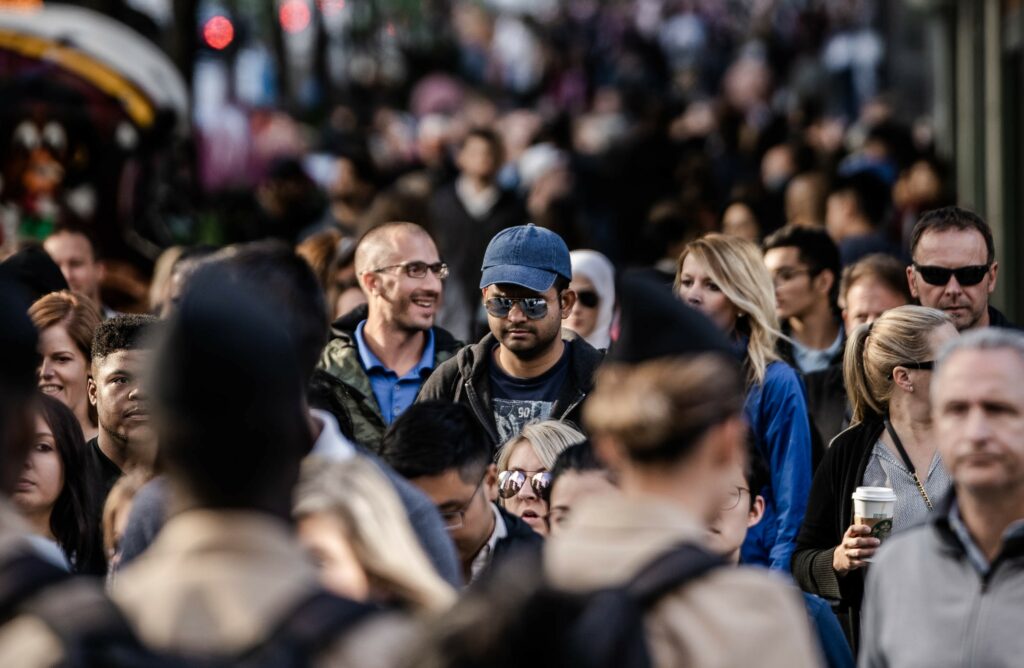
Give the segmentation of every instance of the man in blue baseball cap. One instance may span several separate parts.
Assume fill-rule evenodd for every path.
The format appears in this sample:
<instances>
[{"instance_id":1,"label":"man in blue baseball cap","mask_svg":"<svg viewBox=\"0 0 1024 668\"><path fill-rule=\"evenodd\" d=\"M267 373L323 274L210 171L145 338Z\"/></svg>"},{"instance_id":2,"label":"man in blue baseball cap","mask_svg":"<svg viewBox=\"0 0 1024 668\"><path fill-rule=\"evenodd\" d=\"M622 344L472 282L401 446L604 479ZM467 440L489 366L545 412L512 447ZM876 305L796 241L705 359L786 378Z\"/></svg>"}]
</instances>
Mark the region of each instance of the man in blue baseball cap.
<instances>
[{"instance_id":1,"label":"man in blue baseball cap","mask_svg":"<svg viewBox=\"0 0 1024 668\"><path fill-rule=\"evenodd\" d=\"M593 376L604 355L561 325L575 306L576 294L568 288L572 273L568 247L555 232L531 224L504 229L491 240L485 252L480 285L491 331L480 342L462 349L456 356L440 365L423 386L418 399L461 402L470 407L496 447L517 436L525 423L537 419L568 419L578 424L581 405L593 386Z\"/></svg>"}]
</instances>

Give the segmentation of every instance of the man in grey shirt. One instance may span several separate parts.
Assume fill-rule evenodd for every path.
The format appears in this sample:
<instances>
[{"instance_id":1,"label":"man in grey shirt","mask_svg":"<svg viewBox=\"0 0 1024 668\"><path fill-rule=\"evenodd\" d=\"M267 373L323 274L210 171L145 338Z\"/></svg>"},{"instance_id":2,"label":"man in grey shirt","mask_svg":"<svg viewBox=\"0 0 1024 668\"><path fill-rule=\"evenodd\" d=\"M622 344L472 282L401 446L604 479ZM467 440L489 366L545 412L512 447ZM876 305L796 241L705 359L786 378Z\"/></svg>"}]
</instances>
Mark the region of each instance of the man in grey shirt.
<instances>
[{"instance_id":1,"label":"man in grey shirt","mask_svg":"<svg viewBox=\"0 0 1024 668\"><path fill-rule=\"evenodd\" d=\"M1024 334L996 327L971 332L947 346L939 357L932 381L932 410L939 451L953 479L954 492L928 523L888 540L869 568L862 624L861 667L868 668L887 666L1018 666L1024 653L1023 613L1024 609L1024 383Z\"/></svg>"}]
</instances>

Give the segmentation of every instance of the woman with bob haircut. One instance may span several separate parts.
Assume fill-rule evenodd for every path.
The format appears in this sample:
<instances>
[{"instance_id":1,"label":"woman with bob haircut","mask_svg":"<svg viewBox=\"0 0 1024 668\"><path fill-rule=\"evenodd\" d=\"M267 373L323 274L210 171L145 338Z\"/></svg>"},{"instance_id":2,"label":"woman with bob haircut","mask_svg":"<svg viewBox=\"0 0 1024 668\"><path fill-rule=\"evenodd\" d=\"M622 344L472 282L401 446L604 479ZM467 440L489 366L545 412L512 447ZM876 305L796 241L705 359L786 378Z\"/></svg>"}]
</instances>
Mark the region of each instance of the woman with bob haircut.
<instances>
[{"instance_id":1,"label":"woman with bob haircut","mask_svg":"<svg viewBox=\"0 0 1024 668\"><path fill-rule=\"evenodd\" d=\"M925 520L931 509L940 505L950 492L952 482L940 459L932 433L930 393L931 364L942 345L959 335L950 318L940 310L917 306L902 306L887 311L872 323L860 325L848 337L844 361L844 380L852 407L852 426L834 438L814 476L807 511L797 542L792 569L800 588L838 603L836 611L855 649L859 637L859 620L864 584L864 568L880 543L867 526L853 524L852 496L858 486L889 487L897 494L892 529L895 533Z\"/></svg>"},{"instance_id":2,"label":"woman with bob haircut","mask_svg":"<svg viewBox=\"0 0 1024 668\"><path fill-rule=\"evenodd\" d=\"M52 396L40 395L38 404L33 444L11 498L14 505L28 522L34 534L57 544L74 574L105 575L106 567L99 516L94 512L98 505L91 496L100 472L95 470L77 419L68 407Z\"/></svg>"},{"instance_id":3,"label":"woman with bob haircut","mask_svg":"<svg viewBox=\"0 0 1024 668\"><path fill-rule=\"evenodd\" d=\"M359 456L335 463L310 456L303 464L293 514L297 520L299 540L313 556L319 567L323 585L334 593L356 600L398 605L416 613L438 613L450 607L456 599L456 592L437 574L416 538L400 500L389 482L371 460Z\"/></svg>"},{"instance_id":4,"label":"woman with bob haircut","mask_svg":"<svg viewBox=\"0 0 1024 668\"><path fill-rule=\"evenodd\" d=\"M732 341L735 353L745 369L746 397L744 412L759 451L769 467L770 481L762 492L766 505L763 521L748 533L741 552L741 562L765 565L777 570L789 572L792 553L806 506L812 471L812 439L803 387L795 371L778 357L776 346L780 333L776 312L773 283L758 248L749 241L720 234L710 234L688 244L678 259L675 287L678 296L688 305L704 313Z\"/></svg>"},{"instance_id":5,"label":"woman with bob haircut","mask_svg":"<svg viewBox=\"0 0 1024 668\"><path fill-rule=\"evenodd\" d=\"M555 420L540 420L527 423L520 433L501 446L497 455L498 483L498 495L504 508L527 523L534 531L543 536L548 534L547 516L549 508L549 494L552 481L551 471L559 454L571 446L586 440L586 436L568 423Z\"/></svg>"},{"instance_id":6,"label":"woman with bob haircut","mask_svg":"<svg viewBox=\"0 0 1024 668\"><path fill-rule=\"evenodd\" d=\"M39 388L45 394L58 398L72 410L79 423L87 441L96 436L98 432L96 413L88 398L87 381L90 372L92 338L102 319L98 307L89 299L78 293L61 291L45 295L32 304L28 313L39 334L39 351L42 359L39 374Z\"/></svg>"}]
</instances>

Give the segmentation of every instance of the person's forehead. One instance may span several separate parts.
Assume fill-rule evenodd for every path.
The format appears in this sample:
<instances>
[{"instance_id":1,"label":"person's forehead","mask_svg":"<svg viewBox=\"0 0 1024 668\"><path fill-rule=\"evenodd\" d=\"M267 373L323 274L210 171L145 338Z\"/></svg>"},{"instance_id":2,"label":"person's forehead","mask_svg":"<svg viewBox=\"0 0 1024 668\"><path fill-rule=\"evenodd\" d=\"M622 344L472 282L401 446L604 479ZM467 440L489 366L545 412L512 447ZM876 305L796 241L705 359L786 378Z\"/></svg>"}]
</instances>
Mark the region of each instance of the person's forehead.
<instances>
[{"instance_id":1,"label":"person's forehead","mask_svg":"<svg viewBox=\"0 0 1024 668\"><path fill-rule=\"evenodd\" d=\"M1018 381L1024 374L1024 358L1018 353L1009 349L993 349L989 350L963 350L955 352L943 362L935 379L935 389L940 401L965 401L974 402L995 398L1007 400L1024 407L1024 385Z\"/></svg>"},{"instance_id":2,"label":"person's forehead","mask_svg":"<svg viewBox=\"0 0 1024 668\"><path fill-rule=\"evenodd\" d=\"M765 252L764 259L766 266L770 269L777 269L785 267L795 268L801 265L798 248L794 246L783 246L785 247L772 248Z\"/></svg>"},{"instance_id":3,"label":"person's forehead","mask_svg":"<svg viewBox=\"0 0 1024 668\"><path fill-rule=\"evenodd\" d=\"M93 251L91 243L85 235L75 232L60 232L51 236L44 241L44 248L51 253L57 253L67 256L77 256L92 257Z\"/></svg>"},{"instance_id":4,"label":"person's forehead","mask_svg":"<svg viewBox=\"0 0 1024 668\"><path fill-rule=\"evenodd\" d=\"M118 350L100 358L93 358L97 365L97 369L101 374L119 369L131 371L138 371L148 362L151 351L143 348L133 349Z\"/></svg>"},{"instance_id":5,"label":"person's forehead","mask_svg":"<svg viewBox=\"0 0 1024 668\"><path fill-rule=\"evenodd\" d=\"M914 261L920 265L955 268L965 266L986 264L987 258L987 249L984 239L980 233L972 229L963 230L951 229L950 230L930 231L921 236L914 254Z\"/></svg>"},{"instance_id":6,"label":"person's forehead","mask_svg":"<svg viewBox=\"0 0 1024 668\"><path fill-rule=\"evenodd\" d=\"M413 483L427 494L435 503L440 504L447 502L465 501L466 497L475 489L475 482L464 481L458 469L452 468L436 475L422 476L412 479Z\"/></svg>"},{"instance_id":7,"label":"person's forehead","mask_svg":"<svg viewBox=\"0 0 1024 668\"><path fill-rule=\"evenodd\" d=\"M880 303L888 303L894 306L907 303L904 297L877 279L868 277L860 280L849 287L846 298L848 308L865 308Z\"/></svg>"},{"instance_id":8,"label":"person's forehead","mask_svg":"<svg viewBox=\"0 0 1024 668\"><path fill-rule=\"evenodd\" d=\"M438 258L437 248L428 235L424 233L406 231L397 233L392 239L390 255L398 262L417 261L436 262Z\"/></svg>"},{"instance_id":9,"label":"person's forehead","mask_svg":"<svg viewBox=\"0 0 1024 668\"><path fill-rule=\"evenodd\" d=\"M510 284L492 284L486 288L488 296L498 296L518 298L539 297L544 297L548 293L540 293L518 285ZM548 291L552 292L553 288Z\"/></svg>"},{"instance_id":10,"label":"person's forehead","mask_svg":"<svg viewBox=\"0 0 1024 668\"><path fill-rule=\"evenodd\" d=\"M544 469L542 461L537 455L532 444L525 439L522 439L515 443L508 460L508 467L534 471Z\"/></svg>"}]
</instances>

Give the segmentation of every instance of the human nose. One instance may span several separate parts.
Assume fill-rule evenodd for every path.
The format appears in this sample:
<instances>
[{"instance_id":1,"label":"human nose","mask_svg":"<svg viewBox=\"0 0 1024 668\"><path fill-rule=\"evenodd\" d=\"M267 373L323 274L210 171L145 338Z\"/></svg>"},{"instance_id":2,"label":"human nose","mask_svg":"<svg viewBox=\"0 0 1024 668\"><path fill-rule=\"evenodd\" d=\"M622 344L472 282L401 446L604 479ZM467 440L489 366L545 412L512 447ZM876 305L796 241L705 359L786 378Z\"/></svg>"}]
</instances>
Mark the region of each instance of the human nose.
<instances>
[{"instance_id":1,"label":"human nose","mask_svg":"<svg viewBox=\"0 0 1024 668\"><path fill-rule=\"evenodd\" d=\"M703 296L699 288L695 287L692 287L681 294L684 302L695 307L700 305L703 301Z\"/></svg>"},{"instance_id":2,"label":"human nose","mask_svg":"<svg viewBox=\"0 0 1024 668\"><path fill-rule=\"evenodd\" d=\"M128 398L135 401L142 402L146 401L147 395L141 384L132 388L128 395Z\"/></svg>"},{"instance_id":3,"label":"human nose","mask_svg":"<svg viewBox=\"0 0 1024 668\"><path fill-rule=\"evenodd\" d=\"M956 277L955 274L951 275L944 289L945 293L957 295L960 294L963 290Z\"/></svg>"},{"instance_id":4,"label":"human nose","mask_svg":"<svg viewBox=\"0 0 1024 668\"><path fill-rule=\"evenodd\" d=\"M971 409L966 418L964 428L964 436L973 444L978 445L982 445L990 439L992 431L985 411L979 407Z\"/></svg>"},{"instance_id":5,"label":"human nose","mask_svg":"<svg viewBox=\"0 0 1024 668\"><path fill-rule=\"evenodd\" d=\"M54 372L53 366L52 362L48 358L44 358L40 366L39 373L41 378L47 379L53 376Z\"/></svg>"},{"instance_id":6,"label":"human nose","mask_svg":"<svg viewBox=\"0 0 1024 668\"><path fill-rule=\"evenodd\" d=\"M509 311L507 318L510 322L515 322L520 323L525 322L528 320L522 308L521 303L517 301L513 303L512 307Z\"/></svg>"},{"instance_id":7,"label":"human nose","mask_svg":"<svg viewBox=\"0 0 1024 668\"><path fill-rule=\"evenodd\" d=\"M536 500L537 496L533 488L531 480L527 479L522 485L516 495L516 497L526 500Z\"/></svg>"}]
</instances>

